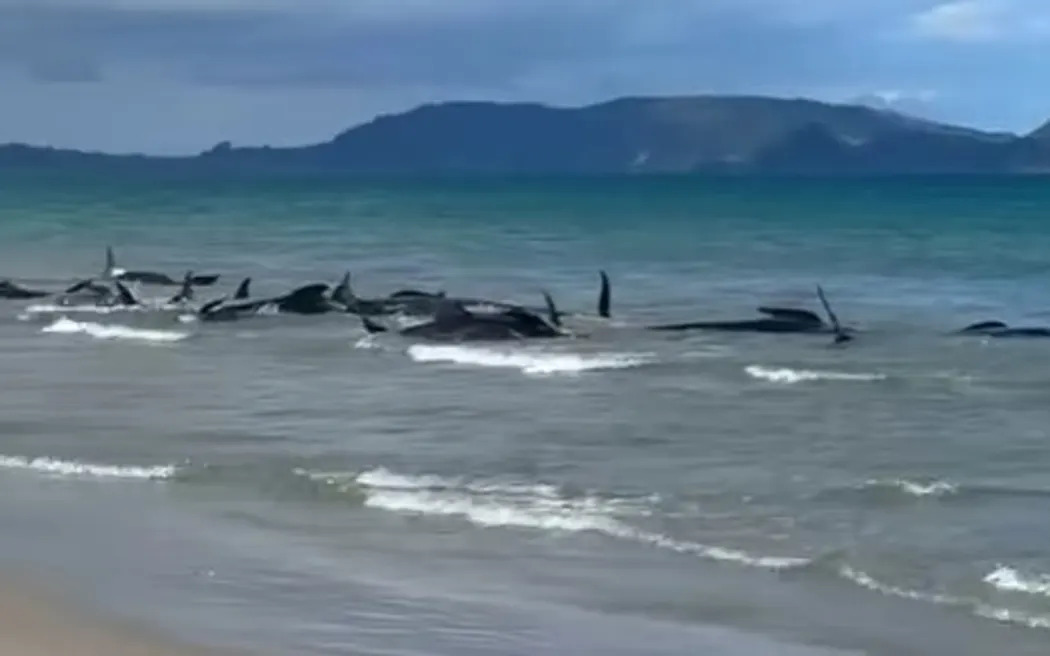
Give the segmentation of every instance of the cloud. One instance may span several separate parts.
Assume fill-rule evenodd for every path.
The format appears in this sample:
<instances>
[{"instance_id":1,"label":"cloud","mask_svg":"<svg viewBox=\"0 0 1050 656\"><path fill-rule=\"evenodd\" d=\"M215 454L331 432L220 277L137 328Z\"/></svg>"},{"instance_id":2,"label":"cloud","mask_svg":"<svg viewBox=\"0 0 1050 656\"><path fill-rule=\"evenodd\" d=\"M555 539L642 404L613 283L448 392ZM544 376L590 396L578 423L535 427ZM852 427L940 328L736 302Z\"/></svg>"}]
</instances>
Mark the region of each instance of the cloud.
<instances>
[{"instance_id":1,"label":"cloud","mask_svg":"<svg viewBox=\"0 0 1050 656\"><path fill-rule=\"evenodd\" d=\"M984 44L1008 40L1025 41L1035 38L1044 39L1050 35L1050 4L1042 2L1023 2L1019 0L960 0L937 5L912 15L910 25L913 34L922 38L965 44Z\"/></svg>"},{"instance_id":2,"label":"cloud","mask_svg":"<svg viewBox=\"0 0 1050 656\"><path fill-rule=\"evenodd\" d=\"M1005 32L1004 20L1006 15L1003 5L993 0L960 0L939 5L914 15L911 24L918 35L935 39L966 42L978 42L994 40L1002 36Z\"/></svg>"},{"instance_id":3,"label":"cloud","mask_svg":"<svg viewBox=\"0 0 1050 656\"><path fill-rule=\"evenodd\" d=\"M119 149L199 150L225 138L240 143L283 144L321 140L377 112L400 111L420 102L459 99L532 100L557 104L581 104L623 95L705 93L752 93L848 100L861 96L897 108L918 108L946 119L1016 125L1042 121L1050 110L1050 91L1041 92L1041 69L1050 54L1050 40L1005 38L1020 33L1032 36L1050 10L1017 0L687 0L201 0L0 0L0 87L5 99L5 120L0 123L0 141L14 139ZM51 104L78 111L52 113Z\"/></svg>"}]
</instances>

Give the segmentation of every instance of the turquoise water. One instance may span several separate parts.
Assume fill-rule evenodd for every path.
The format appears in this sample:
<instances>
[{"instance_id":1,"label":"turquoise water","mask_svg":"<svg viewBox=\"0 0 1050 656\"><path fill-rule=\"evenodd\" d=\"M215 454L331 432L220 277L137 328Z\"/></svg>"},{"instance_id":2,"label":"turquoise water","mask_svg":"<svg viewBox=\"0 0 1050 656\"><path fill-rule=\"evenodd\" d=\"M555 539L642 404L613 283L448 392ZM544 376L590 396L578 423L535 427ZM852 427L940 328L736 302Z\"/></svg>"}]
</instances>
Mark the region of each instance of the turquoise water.
<instances>
[{"instance_id":1,"label":"turquoise water","mask_svg":"<svg viewBox=\"0 0 1050 656\"><path fill-rule=\"evenodd\" d=\"M532 303L547 289L564 309L594 312L600 268L613 279L613 321L576 317L574 327L589 337L544 345L416 345L391 336L367 339L355 316L259 317L233 324L200 325L170 312L68 312L38 302L4 301L0 311L0 510L2 562L52 577L89 603L196 640L276 654L639 654L739 653L1044 654L1050 641L1050 533L1047 527L1047 341L953 337L947 333L982 318L1029 325L1050 324L1046 279L1050 276L1050 185L1037 179L695 180L681 178L499 181L314 181L61 180L21 177L0 182L0 275L49 290L100 270L107 243L126 267L222 274L209 296L228 292L248 274L261 295L316 281L334 283L349 268L359 295L376 296L409 286ZM816 283L823 284L842 319L865 332L849 349L830 349L826 335L653 334L639 328L650 322L752 317L760 303L817 308Z\"/></svg>"}]
</instances>

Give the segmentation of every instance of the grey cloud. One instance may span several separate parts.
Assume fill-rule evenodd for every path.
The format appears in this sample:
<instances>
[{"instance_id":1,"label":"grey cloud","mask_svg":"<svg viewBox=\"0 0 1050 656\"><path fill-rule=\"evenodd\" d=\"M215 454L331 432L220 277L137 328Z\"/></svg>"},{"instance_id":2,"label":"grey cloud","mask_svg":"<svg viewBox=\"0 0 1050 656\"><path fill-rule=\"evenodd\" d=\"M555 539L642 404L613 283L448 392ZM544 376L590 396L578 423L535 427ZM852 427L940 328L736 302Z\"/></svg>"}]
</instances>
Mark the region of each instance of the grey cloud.
<instances>
[{"instance_id":1,"label":"grey cloud","mask_svg":"<svg viewBox=\"0 0 1050 656\"><path fill-rule=\"evenodd\" d=\"M779 72L794 65L800 74L834 68L819 56L821 49L836 47L840 58L863 39L842 40L826 23L862 13L857 7L844 15L841 4L820 0L722 0L639 3L625 0L509 0L501 3L478 0L416 0L401 2L313 0L300 3L282 0L222 0L217 2L158 0L42 0L34 4L0 0L0 25L8 26L0 45L0 57L25 64L38 60L40 44L48 44L64 60L89 59L105 67L130 60L157 68L159 74L181 76L212 84L359 86L365 87L428 84L499 86L548 68L571 67L590 61L607 61L610 67L677 57L698 62L697 73L718 74L723 70Z\"/></svg>"},{"instance_id":2,"label":"grey cloud","mask_svg":"<svg viewBox=\"0 0 1050 656\"><path fill-rule=\"evenodd\" d=\"M228 137L239 143L290 143L324 138L378 111L397 111L426 100L468 99L533 100L573 105L623 95L678 93L760 93L816 96L840 101L892 90L902 98L926 93L925 113L952 120L1008 122L1025 127L1039 117L1047 94L1033 91L1048 48L1035 39L1019 45L1006 40L978 48L914 37L914 17L929 12L946 0L0 0L0 89L10 98L15 80L37 80L17 87L19 115L0 127L0 136L55 134L77 145L94 139L123 148L196 149ZM56 129L59 120L33 108L90 97L83 110ZM999 99L1012 93L1015 101L1004 105ZM21 72L3 79L4 69ZM1020 6L1019 0L993 0Z\"/></svg>"}]
</instances>

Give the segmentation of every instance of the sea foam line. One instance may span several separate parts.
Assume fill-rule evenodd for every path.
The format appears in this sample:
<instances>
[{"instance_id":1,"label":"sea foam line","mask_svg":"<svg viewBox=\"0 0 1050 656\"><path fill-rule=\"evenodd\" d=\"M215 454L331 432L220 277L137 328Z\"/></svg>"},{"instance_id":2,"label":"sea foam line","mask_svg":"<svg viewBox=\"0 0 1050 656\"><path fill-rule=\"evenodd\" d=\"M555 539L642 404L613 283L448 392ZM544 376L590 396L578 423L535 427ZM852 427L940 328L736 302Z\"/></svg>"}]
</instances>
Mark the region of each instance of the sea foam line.
<instances>
[{"instance_id":1,"label":"sea foam line","mask_svg":"<svg viewBox=\"0 0 1050 656\"><path fill-rule=\"evenodd\" d=\"M577 374L585 371L633 368L652 362L652 354L638 354L622 353L587 355L572 353L532 352L520 350L498 350L490 348L446 345L412 345L406 353L416 362L425 363L443 362L471 366L519 369L527 375Z\"/></svg>"},{"instance_id":2,"label":"sea foam line","mask_svg":"<svg viewBox=\"0 0 1050 656\"><path fill-rule=\"evenodd\" d=\"M878 373L854 373L784 368L772 368L759 365L750 365L745 368L745 372L751 377L769 382L785 384L793 384L802 382L827 381L870 382L885 380L888 376Z\"/></svg>"},{"instance_id":3,"label":"sea foam line","mask_svg":"<svg viewBox=\"0 0 1050 656\"><path fill-rule=\"evenodd\" d=\"M82 477L149 480L159 480L172 478L178 469L173 465L149 466L123 466L69 461L45 457L28 458L19 456L8 456L0 455L0 469L23 470L65 477Z\"/></svg>"},{"instance_id":4,"label":"sea foam line","mask_svg":"<svg viewBox=\"0 0 1050 656\"><path fill-rule=\"evenodd\" d=\"M188 333L174 331L150 329L143 329L120 325L105 325L93 322L82 322L73 320L66 317L61 317L51 324L41 329L42 333L63 334L85 334L98 339L130 340L167 343L180 341L188 337Z\"/></svg>"},{"instance_id":5,"label":"sea foam line","mask_svg":"<svg viewBox=\"0 0 1050 656\"><path fill-rule=\"evenodd\" d=\"M80 313L99 314L107 314L121 312L143 311L145 309L139 306L128 307L122 306L79 305L35 304L26 307L24 311L27 315L44 314Z\"/></svg>"},{"instance_id":6,"label":"sea foam line","mask_svg":"<svg viewBox=\"0 0 1050 656\"><path fill-rule=\"evenodd\" d=\"M773 570L796 568L809 564L811 560L803 558L755 556L739 550L678 540L668 536L639 529L624 522L620 517L648 515L659 497L653 496L636 499L609 499L591 495L569 498L560 495L557 488L551 485L496 481L466 481L429 475L408 476L380 468L360 473L354 478L366 494L365 506L389 511L434 516L455 516L481 527L501 527L597 533L711 560Z\"/></svg>"},{"instance_id":7,"label":"sea foam line","mask_svg":"<svg viewBox=\"0 0 1050 656\"><path fill-rule=\"evenodd\" d=\"M1050 629L1050 617L1036 615L1013 609L993 606L978 599L959 597L940 593L922 592L883 583L868 574L844 564L837 572L841 577L864 588L883 595L943 606L968 609L976 616L1001 622L1036 629Z\"/></svg>"}]
</instances>

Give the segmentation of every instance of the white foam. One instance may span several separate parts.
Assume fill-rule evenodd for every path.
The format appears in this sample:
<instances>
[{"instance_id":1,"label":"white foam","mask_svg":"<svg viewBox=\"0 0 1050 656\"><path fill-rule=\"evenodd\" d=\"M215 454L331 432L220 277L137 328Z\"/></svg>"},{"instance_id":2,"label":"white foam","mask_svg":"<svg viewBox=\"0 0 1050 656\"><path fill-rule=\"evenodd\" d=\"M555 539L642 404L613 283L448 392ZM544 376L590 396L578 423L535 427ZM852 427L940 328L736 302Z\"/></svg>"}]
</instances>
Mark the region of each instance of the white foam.
<instances>
[{"instance_id":1,"label":"white foam","mask_svg":"<svg viewBox=\"0 0 1050 656\"><path fill-rule=\"evenodd\" d=\"M883 583L878 581L868 574L844 564L838 571L840 576L860 586L872 591L889 596L949 606L965 606L971 604L967 600L949 595L916 591Z\"/></svg>"},{"instance_id":2,"label":"white foam","mask_svg":"<svg viewBox=\"0 0 1050 656\"><path fill-rule=\"evenodd\" d=\"M144 467L136 466L125 466L85 463L74 461L67 461L45 457L29 458L17 456L0 456L0 469L24 470L65 477L83 477L152 480L171 478L176 472L176 466L170 465Z\"/></svg>"},{"instance_id":3,"label":"white foam","mask_svg":"<svg viewBox=\"0 0 1050 656\"><path fill-rule=\"evenodd\" d=\"M469 481L460 477L444 477L426 474L417 476L404 475L388 470L382 466L356 475L355 480L362 485L375 488L410 490L455 490L459 489L484 494L532 495L548 499L558 497L558 488L552 485L500 480Z\"/></svg>"},{"instance_id":4,"label":"white foam","mask_svg":"<svg viewBox=\"0 0 1050 656\"><path fill-rule=\"evenodd\" d=\"M625 517L648 515L659 496L629 499L608 499L592 495L570 498L559 495L557 487L551 485L491 480L473 481L429 475L407 476L381 468L357 474L356 481L366 490L365 506L396 512L440 516L456 516L481 527L503 527L576 532L595 532L619 539L628 540L707 559L766 569L778 570L803 566L809 563L809 559L797 558L752 556L744 551L677 540L668 536L643 530L626 523Z\"/></svg>"},{"instance_id":5,"label":"white foam","mask_svg":"<svg viewBox=\"0 0 1050 656\"><path fill-rule=\"evenodd\" d=\"M926 483L917 482L904 479L878 480L873 479L865 482L865 486L879 488L886 487L898 489L906 494L917 497L934 496L945 496L954 494L958 492L958 485L945 481L934 481Z\"/></svg>"},{"instance_id":6,"label":"white foam","mask_svg":"<svg viewBox=\"0 0 1050 656\"><path fill-rule=\"evenodd\" d=\"M974 611L977 615L984 618L1006 623L1024 626L1035 629L1050 629L1050 617L1034 615L1019 611L998 607L991 606L986 604L978 604Z\"/></svg>"},{"instance_id":7,"label":"white foam","mask_svg":"<svg viewBox=\"0 0 1050 656\"><path fill-rule=\"evenodd\" d=\"M1050 629L1050 617L1039 616L1016 610L993 606L977 599L951 596L946 594L917 591L882 583L863 571L845 565L839 568L839 575L848 580L864 588L884 595L945 606L968 609L976 616L1001 622L1039 629Z\"/></svg>"},{"instance_id":8,"label":"white foam","mask_svg":"<svg viewBox=\"0 0 1050 656\"><path fill-rule=\"evenodd\" d=\"M426 363L444 362L470 366L505 368L516 368L529 375L577 374L586 371L630 368L649 363L653 357L649 354L601 354L589 355L518 350L499 350L490 348L446 345L414 345L408 348L408 355L417 362Z\"/></svg>"},{"instance_id":9,"label":"white foam","mask_svg":"<svg viewBox=\"0 0 1050 656\"><path fill-rule=\"evenodd\" d=\"M134 306L130 307L122 306L79 305L32 304L26 307L25 312L30 315L39 314L77 313L108 314L116 312L126 312L139 310L139 306Z\"/></svg>"},{"instance_id":10,"label":"white foam","mask_svg":"<svg viewBox=\"0 0 1050 656\"><path fill-rule=\"evenodd\" d=\"M772 368L759 365L751 365L745 368L745 372L751 377L769 382L785 384L793 384L802 382L825 381L840 381L867 382L885 380L887 375L875 373L852 373L829 371L799 370L788 368Z\"/></svg>"},{"instance_id":11,"label":"white foam","mask_svg":"<svg viewBox=\"0 0 1050 656\"><path fill-rule=\"evenodd\" d=\"M43 328L40 332L60 334L85 334L98 339L134 340L152 342L176 342L186 338L190 335L184 332L149 329L143 329L120 325L105 325L93 322L79 322L62 316L52 324Z\"/></svg>"},{"instance_id":12,"label":"white foam","mask_svg":"<svg viewBox=\"0 0 1050 656\"><path fill-rule=\"evenodd\" d=\"M1015 569L1007 566L1000 565L984 578L984 582L1001 591L1016 592L1042 596L1050 596L1050 575L1041 574L1026 576Z\"/></svg>"},{"instance_id":13,"label":"white foam","mask_svg":"<svg viewBox=\"0 0 1050 656\"><path fill-rule=\"evenodd\" d=\"M355 349L364 349L369 350L381 348L376 341L373 335L367 335L355 341L354 346Z\"/></svg>"}]
</instances>

